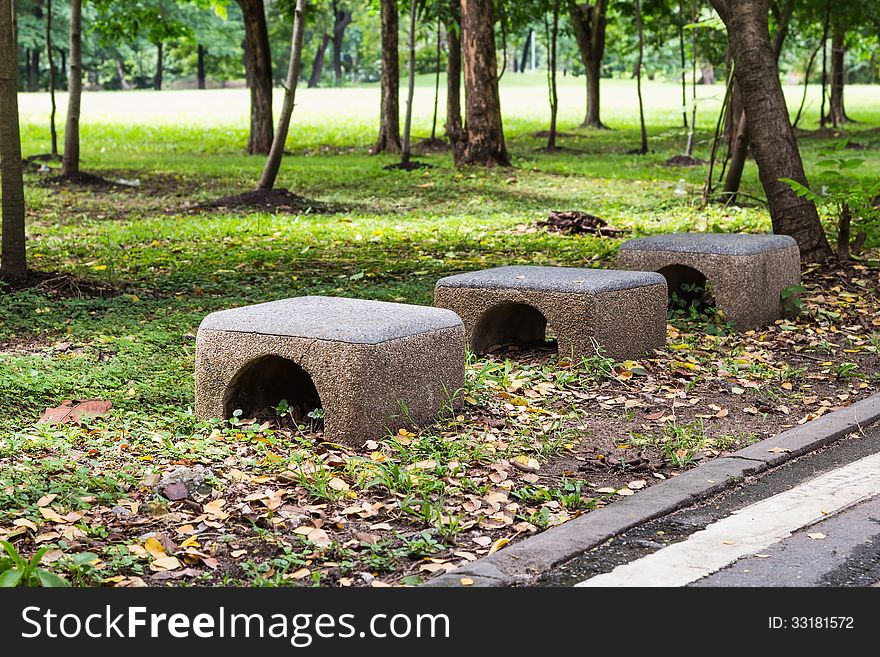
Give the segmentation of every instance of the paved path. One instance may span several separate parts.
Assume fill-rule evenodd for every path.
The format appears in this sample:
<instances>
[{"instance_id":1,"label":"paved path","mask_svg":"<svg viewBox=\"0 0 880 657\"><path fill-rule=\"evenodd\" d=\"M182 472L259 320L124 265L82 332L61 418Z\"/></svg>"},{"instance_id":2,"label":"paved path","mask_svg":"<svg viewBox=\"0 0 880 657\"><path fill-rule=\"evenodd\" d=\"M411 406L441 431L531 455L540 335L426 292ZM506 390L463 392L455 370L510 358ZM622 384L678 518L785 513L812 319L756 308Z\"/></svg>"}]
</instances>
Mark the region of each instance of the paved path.
<instances>
[{"instance_id":1,"label":"paved path","mask_svg":"<svg viewBox=\"0 0 880 657\"><path fill-rule=\"evenodd\" d=\"M767 474L735 493L698 505L632 530L622 537L592 551L567 568L571 574L566 580L556 582L580 587L783 586L868 586L880 583L880 453L863 453L879 434L876 428L861 444L850 447L848 453L828 449Z\"/></svg>"}]
</instances>

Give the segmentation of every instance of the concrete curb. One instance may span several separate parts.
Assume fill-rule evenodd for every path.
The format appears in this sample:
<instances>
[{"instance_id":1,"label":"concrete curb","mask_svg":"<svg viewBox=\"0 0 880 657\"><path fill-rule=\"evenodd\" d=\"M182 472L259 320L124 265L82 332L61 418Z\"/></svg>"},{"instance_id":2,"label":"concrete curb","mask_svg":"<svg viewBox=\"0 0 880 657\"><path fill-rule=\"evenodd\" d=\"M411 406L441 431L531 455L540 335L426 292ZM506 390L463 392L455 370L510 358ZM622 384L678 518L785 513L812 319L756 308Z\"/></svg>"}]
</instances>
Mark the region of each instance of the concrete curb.
<instances>
[{"instance_id":1,"label":"concrete curb","mask_svg":"<svg viewBox=\"0 0 880 657\"><path fill-rule=\"evenodd\" d=\"M462 586L460 579L465 577L474 581L470 586L499 587L529 584L558 565L637 525L665 515L724 490L748 477L830 444L880 419L880 394L875 394L850 406L789 430L750 446L728 456L719 458L650 487L646 490L536 535L458 569L429 580L422 586L437 587Z\"/></svg>"}]
</instances>

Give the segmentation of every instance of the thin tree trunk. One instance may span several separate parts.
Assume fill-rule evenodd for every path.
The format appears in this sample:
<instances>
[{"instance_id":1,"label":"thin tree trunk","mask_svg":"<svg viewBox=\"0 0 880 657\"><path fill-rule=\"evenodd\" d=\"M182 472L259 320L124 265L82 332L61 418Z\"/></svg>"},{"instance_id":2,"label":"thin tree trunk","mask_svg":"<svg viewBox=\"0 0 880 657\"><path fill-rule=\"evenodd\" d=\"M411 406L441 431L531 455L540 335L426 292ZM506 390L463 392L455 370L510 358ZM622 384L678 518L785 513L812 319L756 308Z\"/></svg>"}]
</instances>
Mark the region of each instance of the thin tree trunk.
<instances>
[{"instance_id":1,"label":"thin tree trunk","mask_svg":"<svg viewBox=\"0 0 880 657\"><path fill-rule=\"evenodd\" d=\"M767 0L737 0L735 4L730 0L710 0L726 25L735 65L736 80L740 90L761 180L768 201L774 233L791 235L797 241L802 259L810 261L826 259L832 254L813 202L797 195L783 179L787 178L808 186L803 165L791 125L769 36Z\"/></svg>"},{"instance_id":2,"label":"thin tree trunk","mask_svg":"<svg viewBox=\"0 0 880 657\"><path fill-rule=\"evenodd\" d=\"M719 112L714 133L710 154L707 175L702 196L702 203L704 207L707 204L713 191L713 180L714 168L723 130L722 129L725 118L729 112L729 104L734 84L734 76L733 74L735 67L732 63L728 68L725 92Z\"/></svg>"},{"instance_id":3,"label":"thin tree trunk","mask_svg":"<svg viewBox=\"0 0 880 657\"><path fill-rule=\"evenodd\" d=\"M250 131L247 150L249 154L268 154L271 148L274 133L272 102L272 91L273 83L271 54L263 0L236 0L242 11L245 30L247 70L249 75L250 99L251 110L250 115Z\"/></svg>"},{"instance_id":4,"label":"thin tree trunk","mask_svg":"<svg viewBox=\"0 0 880 657\"><path fill-rule=\"evenodd\" d=\"M567 0L567 4L570 20L586 74L587 96L587 105L585 119L581 127L604 128L600 116L600 81L602 61L604 57L605 44L607 0L596 0L594 5L578 4L576 0Z\"/></svg>"},{"instance_id":5,"label":"thin tree trunk","mask_svg":"<svg viewBox=\"0 0 880 657\"><path fill-rule=\"evenodd\" d=\"M342 61L342 49L345 31L347 27L352 21L352 12L349 10L341 10L337 9L337 2L334 0L333 4L334 18L333 47L332 61L334 72L336 86L340 86L343 80Z\"/></svg>"},{"instance_id":6,"label":"thin tree trunk","mask_svg":"<svg viewBox=\"0 0 880 657\"><path fill-rule=\"evenodd\" d=\"M80 151L79 128L82 87L82 67L81 20L82 0L71 0L70 11L70 32L68 89L69 87L67 118L65 132L65 145L62 163L61 176L70 177L80 172Z\"/></svg>"},{"instance_id":7,"label":"thin tree trunk","mask_svg":"<svg viewBox=\"0 0 880 657\"><path fill-rule=\"evenodd\" d=\"M322 39L318 46L313 62L311 74L308 83L308 88L314 88L318 86L322 75L326 50L331 40L331 36L325 33L322 37Z\"/></svg>"},{"instance_id":8,"label":"thin tree trunk","mask_svg":"<svg viewBox=\"0 0 880 657\"><path fill-rule=\"evenodd\" d=\"M396 0L381 0L381 33L382 53L380 125L378 139L372 150L373 153L387 152L397 153L402 151L399 123L399 76L398 43L399 16Z\"/></svg>"},{"instance_id":9,"label":"thin tree trunk","mask_svg":"<svg viewBox=\"0 0 880 657\"><path fill-rule=\"evenodd\" d=\"M435 86L431 138L431 142L436 141L436 130L438 113L439 97L439 91L441 67L441 48L442 26L442 21L438 15L437 23L436 38L435 80Z\"/></svg>"},{"instance_id":10,"label":"thin tree trunk","mask_svg":"<svg viewBox=\"0 0 880 657\"><path fill-rule=\"evenodd\" d=\"M468 143L456 164L509 165L510 161L504 138L497 75L497 65L494 35L494 10L492 0L461 0L462 44L466 107L465 123Z\"/></svg>"},{"instance_id":11,"label":"thin tree trunk","mask_svg":"<svg viewBox=\"0 0 880 657\"><path fill-rule=\"evenodd\" d=\"M200 91L206 89L206 81L205 58L206 52L205 48L202 44L198 44L197 49L197 87Z\"/></svg>"},{"instance_id":12,"label":"thin tree trunk","mask_svg":"<svg viewBox=\"0 0 880 657\"><path fill-rule=\"evenodd\" d=\"M17 95L18 75L14 36L12 0L0 0L0 216L2 220L0 231L0 275L17 278L26 276L27 270L25 239L25 202L23 186L22 163Z\"/></svg>"},{"instance_id":13,"label":"thin tree trunk","mask_svg":"<svg viewBox=\"0 0 880 657\"><path fill-rule=\"evenodd\" d=\"M282 160L288 134L291 119L295 103L295 97L299 75L303 41L305 0L297 0L294 15L289 63L282 108L277 129L258 186L259 190L272 190L275 184Z\"/></svg>"},{"instance_id":14,"label":"thin tree trunk","mask_svg":"<svg viewBox=\"0 0 880 657\"><path fill-rule=\"evenodd\" d=\"M795 4L795 0L785 0L785 4L780 6L776 1L771 5L776 23L776 28L773 39L773 50L777 66L789 31L790 24L794 9Z\"/></svg>"},{"instance_id":15,"label":"thin tree trunk","mask_svg":"<svg viewBox=\"0 0 880 657\"><path fill-rule=\"evenodd\" d=\"M406 169L410 166L411 154L411 138L412 116L412 108L414 96L415 74L415 41L417 0L411 0L410 7L410 21L408 33L408 75L407 102L405 115L401 165Z\"/></svg>"},{"instance_id":16,"label":"thin tree trunk","mask_svg":"<svg viewBox=\"0 0 880 657\"><path fill-rule=\"evenodd\" d=\"M47 0L46 10L46 43L47 57L49 68L49 90L51 107L50 118L51 152L52 157L58 157L58 139L56 125L56 118L57 108L55 94L57 82L57 75L54 60L52 42L52 20L53 16L52 5L52 0Z\"/></svg>"},{"instance_id":17,"label":"thin tree trunk","mask_svg":"<svg viewBox=\"0 0 880 657\"><path fill-rule=\"evenodd\" d=\"M529 29L523 48L519 67L519 71L524 73L526 70L531 45L533 29Z\"/></svg>"},{"instance_id":18,"label":"thin tree trunk","mask_svg":"<svg viewBox=\"0 0 880 657\"><path fill-rule=\"evenodd\" d=\"M28 72L27 79L28 80L27 87L29 92L35 92L39 90L40 66L40 48L33 48L28 50L27 74Z\"/></svg>"},{"instance_id":19,"label":"thin tree trunk","mask_svg":"<svg viewBox=\"0 0 880 657\"><path fill-rule=\"evenodd\" d=\"M162 42L155 43L157 50L157 61L154 82L154 90L159 92L162 88L163 80L164 56L164 46Z\"/></svg>"},{"instance_id":20,"label":"thin tree trunk","mask_svg":"<svg viewBox=\"0 0 880 657\"><path fill-rule=\"evenodd\" d=\"M739 189L749 148L748 127L745 112L740 112L738 121L733 133L731 151L723 193L726 202L734 204Z\"/></svg>"},{"instance_id":21,"label":"thin tree trunk","mask_svg":"<svg viewBox=\"0 0 880 657\"><path fill-rule=\"evenodd\" d=\"M558 98L556 74L557 62L557 48L559 17L559 0L554 0L552 12L552 29L548 26L550 50L548 73L549 95L551 113L550 120L550 125L547 146L547 151L552 151L556 150L557 128Z\"/></svg>"},{"instance_id":22,"label":"thin tree trunk","mask_svg":"<svg viewBox=\"0 0 880 657\"><path fill-rule=\"evenodd\" d=\"M466 140L463 130L461 115L461 79L462 71L461 66L462 48L460 34L460 5L459 0L451 0L452 17L447 24L447 39L448 43L447 66L447 91L445 132L453 147L454 157L456 161L462 156Z\"/></svg>"},{"instance_id":23,"label":"thin tree trunk","mask_svg":"<svg viewBox=\"0 0 880 657\"><path fill-rule=\"evenodd\" d=\"M793 128L797 128L799 122L802 116L806 101L809 83L809 79L815 59L822 44L820 43L813 51L811 54L806 67L804 82L804 89L799 107L793 124Z\"/></svg>"},{"instance_id":24,"label":"thin tree trunk","mask_svg":"<svg viewBox=\"0 0 880 657\"><path fill-rule=\"evenodd\" d=\"M644 107L641 86L643 56L644 52L644 39L641 8L641 4L640 0L635 0L636 21L638 36L638 56L636 66L637 89L639 108L641 141L639 153L645 155L648 151L648 144L644 112Z\"/></svg>"},{"instance_id":25,"label":"thin tree trunk","mask_svg":"<svg viewBox=\"0 0 880 657\"><path fill-rule=\"evenodd\" d=\"M120 88L123 90L130 90L133 86L126 81L125 74L124 62L120 59L116 59L115 64L116 73Z\"/></svg>"},{"instance_id":26,"label":"thin tree trunk","mask_svg":"<svg viewBox=\"0 0 880 657\"><path fill-rule=\"evenodd\" d=\"M681 81L682 110L683 128L687 129L689 126L687 111L687 101L686 64L686 54L684 32L684 6L681 0L679 2L679 19L678 30L680 57L681 73L680 77Z\"/></svg>"},{"instance_id":27,"label":"thin tree trunk","mask_svg":"<svg viewBox=\"0 0 880 657\"><path fill-rule=\"evenodd\" d=\"M821 93L820 122L820 126L824 127L828 119L825 112L825 107L827 95L828 70L827 65L827 42L829 34L831 13L831 0L827 1L825 17L823 26L822 47L822 75L821 82L822 86Z\"/></svg>"},{"instance_id":28,"label":"thin tree trunk","mask_svg":"<svg viewBox=\"0 0 880 657\"><path fill-rule=\"evenodd\" d=\"M696 31L695 27L691 30L692 50L691 82L692 98L691 119L690 126L685 154L689 157L693 156L695 144L696 117L697 109L697 89L698 45ZM692 0L691 6L692 24L695 26L698 18L696 0Z\"/></svg>"},{"instance_id":29,"label":"thin tree trunk","mask_svg":"<svg viewBox=\"0 0 880 657\"><path fill-rule=\"evenodd\" d=\"M829 110L832 126L836 128L846 123L847 119L844 108L843 96L845 80L845 31L838 29L833 32L831 46L831 77Z\"/></svg>"}]
</instances>

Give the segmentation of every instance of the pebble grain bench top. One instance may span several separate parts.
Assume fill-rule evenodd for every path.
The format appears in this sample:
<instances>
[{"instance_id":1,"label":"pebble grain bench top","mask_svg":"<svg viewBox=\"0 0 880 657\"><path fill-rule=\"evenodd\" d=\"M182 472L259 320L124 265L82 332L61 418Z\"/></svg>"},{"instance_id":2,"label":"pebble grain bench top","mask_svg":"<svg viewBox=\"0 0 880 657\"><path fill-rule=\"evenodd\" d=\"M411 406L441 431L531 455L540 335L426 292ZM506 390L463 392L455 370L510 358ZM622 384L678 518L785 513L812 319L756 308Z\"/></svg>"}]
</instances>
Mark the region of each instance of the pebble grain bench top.
<instances>
[{"instance_id":1,"label":"pebble grain bench top","mask_svg":"<svg viewBox=\"0 0 880 657\"><path fill-rule=\"evenodd\" d=\"M710 233L676 233L658 235L628 240L619 247L621 251L635 250L652 251L663 251L679 253L706 254L734 256L746 256L757 255L779 250L789 249L798 245L792 237L786 235L732 234Z\"/></svg>"},{"instance_id":2,"label":"pebble grain bench top","mask_svg":"<svg viewBox=\"0 0 880 657\"><path fill-rule=\"evenodd\" d=\"M654 285L665 282L662 276L652 272L537 266L507 266L460 274L441 278L436 287L494 289L517 289L533 291L597 294Z\"/></svg>"},{"instance_id":3,"label":"pebble grain bench top","mask_svg":"<svg viewBox=\"0 0 880 657\"><path fill-rule=\"evenodd\" d=\"M201 322L200 329L333 341L352 344L376 344L446 328L453 328L461 324L460 318L451 311L427 306L416 306L389 302L321 296L308 296L276 301L211 313Z\"/></svg>"}]
</instances>

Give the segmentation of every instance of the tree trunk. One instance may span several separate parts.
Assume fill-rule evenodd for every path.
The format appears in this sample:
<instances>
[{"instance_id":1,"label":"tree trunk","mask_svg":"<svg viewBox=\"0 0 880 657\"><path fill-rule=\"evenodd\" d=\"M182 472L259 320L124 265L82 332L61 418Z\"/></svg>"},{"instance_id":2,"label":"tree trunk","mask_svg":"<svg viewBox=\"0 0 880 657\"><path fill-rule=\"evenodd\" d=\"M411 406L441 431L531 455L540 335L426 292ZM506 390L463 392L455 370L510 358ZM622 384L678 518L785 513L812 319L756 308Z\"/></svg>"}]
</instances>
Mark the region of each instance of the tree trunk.
<instances>
[{"instance_id":1,"label":"tree trunk","mask_svg":"<svg viewBox=\"0 0 880 657\"><path fill-rule=\"evenodd\" d=\"M414 94L416 59L415 52L417 0L411 0L410 7L410 21L408 33L408 74L407 103L404 124L404 132L401 164L406 169L410 167L411 153L411 143L412 109Z\"/></svg>"},{"instance_id":2,"label":"tree trunk","mask_svg":"<svg viewBox=\"0 0 880 657\"><path fill-rule=\"evenodd\" d=\"M682 110L683 128L687 129L689 125L687 113L687 93L686 70L686 55L684 29L685 22L684 13L684 3L680 0L679 3L679 19L678 30L680 59L681 73L680 77L681 81Z\"/></svg>"},{"instance_id":3,"label":"tree trunk","mask_svg":"<svg viewBox=\"0 0 880 657\"><path fill-rule=\"evenodd\" d=\"M793 236L798 244L802 259L809 261L825 261L832 253L821 225L815 205L807 199L798 196L790 186L780 179L788 178L806 186L807 182L801 158L790 122L769 35L768 18L768 0L738 0L735 4L730 0L710 0L726 25L735 65L736 82L739 86L762 184L768 201L774 232Z\"/></svg>"},{"instance_id":4,"label":"tree trunk","mask_svg":"<svg viewBox=\"0 0 880 657\"><path fill-rule=\"evenodd\" d=\"M400 137L399 120L399 72L398 49L398 29L399 21L396 0L381 0L381 32L382 54L380 124L378 139L371 152L376 153L382 152L397 153L402 149Z\"/></svg>"},{"instance_id":5,"label":"tree trunk","mask_svg":"<svg viewBox=\"0 0 880 657\"><path fill-rule=\"evenodd\" d=\"M731 138L730 149L730 155L723 193L726 202L734 204L740 186L743 172L749 149L748 125L745 113L740 111L739 117Z\"/></svg>"},{"instance_id":6,"label":"tree trunk","mask_svg":"<svg viewBox=\"0 0 880 657\"><path fill-rule=\"evenodd\" d=\"M202 44L198 44L197 51L197 87L200 91L206 89L206 81L205 58L206 52L205 48Z\"/></svg>"},{"instance_id":7,"label":"tree trunk","mask_svg":"<svg viewBox=\"0 0 880 657\"><path fill-rule=\"evenodd\" d=\"M510 161L504 138L497 75L498 71L495 48L493 0L461 0L461 16L466 108L465 124L467 142L463 152L456 164L509 165Z\"/></svg>"},{"instance_id":8,"label":"tree trunk","mask_svg":"<svg viewBox=\"0 0 880 657\"><path fill-rule=\"evenodd\" d=\"M437 20L436 41L435 66L435 83L432 127L430 139L433 143L436 139L436 130L438 114L439 98L439 91L441 68L441 55L442 21L439 16Z\"/></svg>"},{"instance_id":9,"label":"tree trunk","mask_svg":"<svg viewBox=\"0 0 880 657\"><path fill-rule=\"evenodd\" d=\"M743 108L741 95L735 82L731 97L731 113L730 132L728 136L728 148L729 164L723 192L727 203L734 203L739 190L746 160L748 156L750 145L748 127ZM776 29L773 39L773 46L774 61L778 64L794 8L794 0L787 0L785 5L780 7L775 1L771 6L776 20Z\"/></svg>"},{"instance_id":10,"label":"tree trunk","mask_svg":"<svg viewBox=\"0 0 880 657\"><path fill-rule=\"evenodd\" d=\"M819 50L824 45L820 43L812 52L805 68L804 89L799 107L792 127L796 129L802 116L806 101L810 76L814 62Z\"/></svg>"},{"instance_id":11,"label":"tree trunk","mask_svg":"<svg viewBox=\"0 0 880 657\"><path fill-rule=\"evenodd\" d=\"M294 12L294 22L292 32L290 58L281 113L277 130L258 185L260 190L271 190L275 184L282 160L288 134L290 122L294 107L296 90L299 76L303 41L305 0L297 0Z\"/></svg>"},{"instance_id":12,"label":"tree trunk","mask_svg":"<svg viewBox=\"0 0 880 657\"><path fill-rule=\"evenodd\" d=\"M820 126L824 127L828 119L825 110L827 94L828 71L827 62L827 42L829 34L831 11L831 0L827 1L825 17L823 26L822 47L821 103L820 110Z\"/></svg>"},{"instance_id":13,"label":"tree trunk","mask_svg":"<svg viewBox=\"0 0 880 657\"><path fill-rule=\"evenodd\" d=\"M162 88L163 81L164 49L162 41L155 44L157 49L157 61L154 82L154 90L159 92Z\"/></svg>"},{"instance_id":14,"label":"tree trunk","mask_svg":"<svg viewBox=\"0 0 880 657\"><path fill-rule=\"evenodd\" d=\"M23 185L21 148L17 96L18 71L14 37L12 0L0 0L0 215L2 222L0 233L0 275L17 278L26 276L25 219L25 203Z\"/></svg>"},{"instance_id":15,"label":"tree trunk","mask_svg":"<svg viewBox=\"0 0 880 657\"><path fill-rule=\"evenodd\" d=\"M115 60L115 67L118 81L119 85L122 90L129 90L133 88L132 84L128 83L125 77L125 71L124 62L120 59Z\"/></svg>"},{"instance_id":16,"label":"tree trunk","mask_svg":"<svg viewBox=\"0 0 880 657\"><path fill-rule=\"evenodd\" d=\"M344 37L344 33L347 27L352 21L352 12L349 10L338 10L336 7L336 1L334 0L333 7L335 20L334 24L333 41L333 66L336 86L340 86L343 80L342 61L342 49Z\"/></svg>"},{"instance_id":17,"label":"tree trunk","mask_svg":"<svg viewBox=\"0 0 880 657\"><path fill-rule=\"evenodd\" d=\"M691 119L688 134L688 138L685 153L687 157L692 157L695 146L696 117L697 111L697 80L698 42L695 28L691 30L691 90L692 96ZM691 21L693 25L696 25L698 17L696 0L692 0L691 5Z\"/></svg>"},{"instance_id":18,"label":"tree trunk","mask_svg":"<svg viewBox=\"0 0 880 657\"><path fill-rule=\"evenodd\" d=\"M533 30L529 29L522 52L519 67L519 72L525 72L527 65L528 61L528 57L530 52Z\"/></svg>"},{"instance_id":19,"label":"tree trunk","mask_svg":"<svg viewBox=\"0 0 880 657\"><path fill-rule=\"evenodd\" d=\"M776 22L776 28L773 39L773 50L777 66L780 58L784 43L788 34L791 20L793 13L795 4L795 0L784 0L783 4L773 1L770 6Z\"/></svg>"},{"instance_id":20,"label":"tree trunk","mask_svg":"<svg viewBox=\"0 0 880 657\"><path fill-rule=\"evenodd\" d=\"M56 118L57 108L55 94L57 82L57 75L54 61L52 39L52 0L47 0L46 23L46 41L47 57L49 69L49 89L51 110L50 117L51 153L52 157L58 157L58 139L56 125Z\"/></svg>"},{"instance_id":21,"label":"tree trunk","mask_svg":"<svg viewBox=\"0 0 880 657\"><path fill-rule=\"evenodd\" d=\"M251 112L250 117L250 131L247 150L249 154L269 154L273 140L272 79L272 70L271 55L263 0L236 0L242 11L244 23L246 44L245 53L249 78Z\"/></svg>"},{"instance_id":22,"label":"tree trunk","mask_svg":"<svg viewBox=\"0 0 880 657\"><path fill-rule=\"evenodd\" d=\"M453 147L454 157L456 161L463 155L463 151L466 141L463 131L461 116L461 85L462 65L461 61L462 51L460 32L460 5L459 0L451 0L453 18L447 23L447 40L448 44L447 65L447 95L445 132Z\"/></svg>"},{"instance_id":23,"label":"tree trunk","mask_svg":"<svg viewBox=\"0 0 880 657\"><path fill-rule=\"evenodd\" d=\"M836 128L846 123L847 119L844 108L844 101L843 96L845 80L845 32L841 30L835 30L832 36L831 49L831 76L829 114L832 126Z\"/></svg>"},{"instance_id":24,"label":"tree trunk","mask_svg":"<svg viewBox=\"0 0 880 657\"><path fill-rule=\"evenodd\" d=\"M638 37L638 56L636 66L637 90L639 109L641 141L639 151L640 155L648 153L648 145L646 127L644 113L644 107L641 86L643 57L644 53L644 35L640 0L635 0L636 21Z\"/></svg>"},{"instance_id":25,"label":"tree trunk","mask_svg":"<svg viewBox=\"0 0 880 657\"><path fill-rule=\"evenodd\" d=\"M325 56L326 50L331 39L330 35L325 33L322 37L322 39L318 46L313 62L311 74L308 83L308 88L315 88L319 85L323 70Z\"/></svg>"},{"instance_id":26,"label":"tree trunk","mask_svg":"<svg viewBox=\"0 0 880 657\"><path fill-rule=\"evenodd\" d=\"M27 82L27 88L29 92L34 92L39 91L40 67L40 48L33 48L28 51Z\"/></svg>"},{"instance_id":27,"label":"tree trunk","mask_svg":"<svg viewBox=\"0 0 880 657\"><path fill-rule=\"evenodd\" d=\"M554 0L552 14L552 28L548 30L549 34L550 51L548 76L550 108L551 110L550 125L547 146L547 151L552 151L556 150L557 128L558 100L558 95L556 75L557 61L557 49L559 18L559 4L560 0Z\"/></svg>"},{"instance_id":28,"label":"tree trunk","mask_svg":"<svg viewBox=\"0 0 880 657\"><path fill-rule=\"evenodd\" d=\"M576 0L567 0L570 19L582 61L585 67L587 91L587 105L585 119L581 127L604 128L600 118L600 76L605 47L606 17L607 0L596 0L594 5L578 5Z\"/></svg>"},{"instance_id":29,"label":"tree trunk","mask_svg":"<svg viewBox=\"0 0 880 657\"><path fill-rule=\"evenodd\" d=\"M80 161L79 125L82 89L82 52L81 33L82 27L81 20L82 0L71 0L70 11L70 43L69 47L68 106L65 133L65 145L62 163L61 176L69 177L79 173Z\"/></svg>"}]
</instances>

